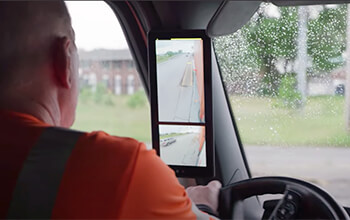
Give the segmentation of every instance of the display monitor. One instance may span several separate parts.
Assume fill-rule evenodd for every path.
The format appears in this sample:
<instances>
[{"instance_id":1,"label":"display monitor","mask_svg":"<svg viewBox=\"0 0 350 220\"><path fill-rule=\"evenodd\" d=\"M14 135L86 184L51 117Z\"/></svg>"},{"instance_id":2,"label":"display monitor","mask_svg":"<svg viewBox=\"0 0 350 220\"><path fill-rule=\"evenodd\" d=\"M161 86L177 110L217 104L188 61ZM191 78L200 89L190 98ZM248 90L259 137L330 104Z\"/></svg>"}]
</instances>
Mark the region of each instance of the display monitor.
<instances>
[{"instance_id":1,"label":"display monitor","mask_svg":"<svg viewBox=\"0 0 350 220\"><path fill-rule=\"evenodd\" d=\"M178 176L194 177L195 176L212 176L214 172L214 153L212 124L211 65L211 47L210 40L203 30L190 30L186 31L151 31L148 36L149 49L148 53L149 63L149 71L151 86L152 137L153 145L161 159L172 168L173 168Z\"/></svg>"}]
</instances>

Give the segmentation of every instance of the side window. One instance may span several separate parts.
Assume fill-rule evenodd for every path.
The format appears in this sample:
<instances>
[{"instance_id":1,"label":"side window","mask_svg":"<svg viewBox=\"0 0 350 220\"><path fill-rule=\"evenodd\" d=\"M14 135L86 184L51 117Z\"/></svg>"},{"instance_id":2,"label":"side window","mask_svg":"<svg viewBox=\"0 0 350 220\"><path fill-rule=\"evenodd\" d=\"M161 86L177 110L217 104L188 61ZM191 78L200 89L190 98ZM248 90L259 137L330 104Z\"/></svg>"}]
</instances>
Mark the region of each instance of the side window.
<instances>
[{"instance_id":1,"label":"side window","mask_svg":"<svg viewBox=\"0 0 350 220\"><path fill-rule=\"evenodd\" d=\"M80 83L80 93L75 122L72 128L80 130L87 131L102 130L112 135L132 137L147 144L151 143L151 135L150 110L148 100L142 86L140 79L118 20L109 6L104 1L67 1L66 3L72 19L72 25L75 31L76 39L76 43L79 51L80 65L79 71Z\"/></svg>"}]
</instances>

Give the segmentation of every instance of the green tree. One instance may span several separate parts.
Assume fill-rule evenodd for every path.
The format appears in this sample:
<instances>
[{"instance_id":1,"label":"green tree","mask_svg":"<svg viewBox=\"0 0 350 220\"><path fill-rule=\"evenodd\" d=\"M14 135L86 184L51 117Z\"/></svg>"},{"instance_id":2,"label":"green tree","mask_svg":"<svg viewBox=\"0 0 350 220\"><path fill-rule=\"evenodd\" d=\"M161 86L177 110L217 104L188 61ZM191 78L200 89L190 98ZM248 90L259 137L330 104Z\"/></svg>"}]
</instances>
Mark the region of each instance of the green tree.
<instances>
[{"instance_id":1,"label":"green tree","mask_svg":"<svg viewBox=\"0 0 350 220\"><path fill-rule=\"evenodd\" d=\"M347 7L345 4L334 8L328 8L324 7L323 11L320 13L318 19L310 20L308 24L308 54L312 57L313 61L313 69L312 74L316 74L324 72L328 73L344 64L344 62L342 58L342 54L345 50L346 44L346 23Z\"/></svg>"},{"instance_id":2,"label":"green tree","mask_svg":"<svg viewBox=\"0 0 350 220\"><path fill-rule=\"evenodd\" d=\"M278 91L283 75L277 71L276 64L279 59L284 59L286 64L295 62L297 51L298 19L297 7L279 7L280 16L276 18L267 17L263 9L267 5L264 2L263 5L248 23L240 30L233 34L227 36L216 38L214 42L217 56L224 79L228 87L231 92L239 91L240 86L246 87L250 85L254 90L266 95L277 95ZM346 33L346 19L347 7L345 4L334 8L323 7L316 19L313 18L308 20L308 35L307 48L308 54L312 61L312 68L308 68L308 75L326 74L330 74L332 70L343 65L342 53L345 51ZM242 86L242 82L248 83Z\"/></svg>"},{"instance_id":3,"label":"green tree","mask_svg":"<svg viewBox=\"0 0 350 220\"><path fill-rule=\"evenodd\" d=\"M128 107L133 108L133 109L139 107L143 107L147 102L147 98L144 91L142 90L138 90L140 91L137 91L132 95L128 97L127 103Z\"/></svg>"},{"instance_id":4,"label":"green tree","mask_svg":"<svg viewBox=\"0 0 350 220\"><path fill-rule=\"evenodd\" d=\"M277 95L279 86L282 76L277 70L276 63L279 58L284 58L287 63L294 60L296 55L296 41L298 28L297 13L296 7L286 7L280 8L280 18L273 18L267 17L264 13L264 7L262 7L248 23L240 30L234 34L219 38L215 40L216 50L222 73L227 83L233 78L236 83L237 79L243 79L250 78L248 83L252 88L248 91L257 92L266 95ZM232 90L236 90L239 86L234 83ZM243 75L248 73L248 77ZM239 83L243 80L238 80Z\"/></svg>"},{"instance_id":5,"label":"green tree","mask_svg":"<svg viewBox=\"0 0 350 220\"><path fill-rule=\"evenodd\" d=\"M251 55L255 55L255 61L260 66L259 71L262 82L261 93L268 95L277 95L277 91L279 86L282 75L277 70L275 65L278 58L284 58L287 62L290 60L294 60L296 55L296 41L298 29L297 11L297 7L284 7L280 9L280 18L270 18L265 16L264 13L260 12L256 21L250 23L246 26L244 31L248 42L249 42L249 50L251 50Z\"/></svg>"}]
</instances>

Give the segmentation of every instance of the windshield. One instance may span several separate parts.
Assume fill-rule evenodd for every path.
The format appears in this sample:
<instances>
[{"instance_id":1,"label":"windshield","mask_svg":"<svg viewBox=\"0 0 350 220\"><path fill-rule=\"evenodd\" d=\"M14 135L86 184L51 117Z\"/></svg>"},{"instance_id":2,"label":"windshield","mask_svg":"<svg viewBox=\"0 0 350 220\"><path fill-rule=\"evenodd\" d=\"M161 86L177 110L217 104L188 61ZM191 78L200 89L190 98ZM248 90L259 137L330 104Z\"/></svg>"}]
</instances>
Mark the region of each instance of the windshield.
<instances>
[{"instance_id":1,"label":"windshield","mask_svg":"<svg viewBox=\"0 0 350 220\"><path fill-rule=\"evenodd\" d=\"M215 38L214 45L216 55L242 143L245 149L253 177L273 175L289 176L306 180L314 183L330 192L341 204L350 206L350 159L350 119L349 112L350 105L346 105L346 76L350 68L346 68L346 57L350 58L350 51L346 51L346 45L350 35L346 33L350 12L345 4L341 5L322 5L291 7L278 7L269 3L263 3L256 13L246 25L234 34Z\"/></svg>"}]
</instances>

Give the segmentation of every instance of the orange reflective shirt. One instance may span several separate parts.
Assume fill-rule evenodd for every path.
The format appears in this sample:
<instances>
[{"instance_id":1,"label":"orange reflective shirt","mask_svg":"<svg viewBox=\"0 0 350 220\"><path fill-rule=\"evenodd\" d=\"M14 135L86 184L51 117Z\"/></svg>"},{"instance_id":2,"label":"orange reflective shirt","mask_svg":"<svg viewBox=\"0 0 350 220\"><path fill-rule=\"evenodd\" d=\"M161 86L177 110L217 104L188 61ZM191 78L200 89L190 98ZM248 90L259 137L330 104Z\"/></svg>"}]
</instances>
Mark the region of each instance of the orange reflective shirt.
<instances>
[{"instance_id":1,"label":"orange reflective shirt","mask_svg":"<svg viewBox=\"0 0 350 220\"><path fill-rule=\"evenodd\" d=\"M83 133L79 138L66 164L57 194L52 214L52 218L129 218L196 219L196 214L192 211L193 205L182 185L180 185L173 171L160 160L153 150L147 150L144 144L133 139L111 136L103 132L94 132L90 133ZM30 115L20 113L0 111L0 135L1 139L0 150L0 178L1 182L0 193L0 218L6 218L17 178L31 149L38 139L45 128L50 126Z\"/></svg>"}]
</instances>

